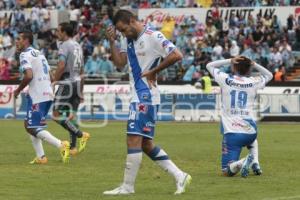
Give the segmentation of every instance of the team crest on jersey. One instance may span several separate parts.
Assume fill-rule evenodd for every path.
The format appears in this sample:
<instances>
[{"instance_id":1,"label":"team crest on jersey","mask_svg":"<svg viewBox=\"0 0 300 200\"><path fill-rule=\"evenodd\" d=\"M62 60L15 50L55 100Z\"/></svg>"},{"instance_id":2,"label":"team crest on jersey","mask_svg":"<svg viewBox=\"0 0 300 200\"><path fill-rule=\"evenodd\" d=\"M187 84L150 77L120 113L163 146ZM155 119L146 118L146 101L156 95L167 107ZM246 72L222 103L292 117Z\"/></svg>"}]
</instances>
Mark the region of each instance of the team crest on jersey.
<instances>
[{"instance_id":1,"label":"team crest on jersey","mask_svg":"<svg viewBox=\"0 0 300 200\"><path fill-rule=\"evenodd\" d=\"M145 46L144 41L142 41L139 43L139 46L142 50Z\"/></svg>"},{"instance_id":2,"label":"team crest on jersey","mask_svg":"<svg viewBox=\"0 0 300 200\"><path fill-rule=\"evenodd\" d=\"M148 109L148 106L144 104L140 104L142 103L138 104L138 111L141 112L146 113Z\"/></svg>"}]
</instances>

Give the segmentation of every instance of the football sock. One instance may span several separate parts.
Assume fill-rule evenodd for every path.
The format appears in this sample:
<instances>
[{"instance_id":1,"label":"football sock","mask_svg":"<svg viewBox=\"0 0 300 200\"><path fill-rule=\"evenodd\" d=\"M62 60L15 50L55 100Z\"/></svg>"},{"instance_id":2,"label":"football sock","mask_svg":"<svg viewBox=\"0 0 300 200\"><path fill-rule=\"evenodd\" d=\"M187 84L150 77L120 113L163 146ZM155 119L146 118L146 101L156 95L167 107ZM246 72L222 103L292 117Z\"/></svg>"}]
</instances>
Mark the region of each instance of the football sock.
<instances>
[{"instance_id":1,"label":"football sock","mask_svg":"<svg viewBox=\"0 0 300 200\"><path fill-rule=\"evenodd\" d=\"M142 149L138 148L136 149L130 148L129 147L126 161L126 165L124 175L124 182L125 186L129 188L129 189L133 189L138 171L140 167L140 165L142 161Z\"/></svg>"},{"instance_id":2,"label":"football sock","mask_svg":"<svg viewBox=\"0 0 300 200\"><path fill-rule=\"evenodd\" d=\"M162 169L166 171L170 174L177 180L178 177L184 173L169 159L169 158L167 154L164 150L157 146L155 146L152 150L148 156L159 165Z\"/></svg>"},{"instance_id":3,"label":"football sock","mask_svg":"<svg viewBox=\"0 0 300 200\"><path fill-rule=\"evenodd\" d=\"M250 153L253 157L253 163L259 163L258 158L258 144L257 139L250 145L249 150Z\"/></svg>"},{"instance_id":4,"label":"football sock","mask_svg":"<svg viewBox=\"0 0 300 200\"><path fill-rule=\"evenodd\" d=\"M47 142L52 145L58 147L56 148L61 148L62 146L61 140L58 139L52 135L52 134L45 130L43 130L37 133L37 137Z\"/></svg>"},{"instance_id":5,"label":"football sock","mask_svg":"<svg viewBox=\"0 0 300 200\"><path fill-rule=\"evenodd\" d=\"M73 134L80 138L82 137L82 133L71 121L67 119L68 120L60 120L57 122L61 125L67 130Z\"/></svg>"},{"instance_id":6,"label":"football sock","mask_svg":"<svg viewBox=\"0 0 300 200\"><path fill-rule=\"evenodd\" d=\"M70 149L72 149L76 147L77 140L77 136L71 132L69 132L70 138Z\"/></svg>"},{"instance_id":7,"label":"football sock","mask_svg":"<svg viewBox=\"0 0 300 200\"><path fill-rule=\"evenodd\" d=\"M241 160L231 163L229 166L230 171L234 174L238 173L241 168L243 163L245 160L245 158L242 158Z\"/></svg>"},{"instance_id":8,"label":"football sock","mask_svg":"<svg viewBox=\"0 0 300 200\"><path fill-rule=\"evenodd\" d=\"M36 156L39 158L43 158L41 157L45 156L44 149L43 150L42 140L39 138L35 137L31 135L30 136L32 143L34 149L36 153Z\"/></svg>"},{"instance_id":9,"label":"football sock","mask_svg":"<svg viewBox=\"0 0 300 200\"><path fill-rule=\"evenodd\" d=\"M70 149L71 149L76 147L77 139L77 135L72 133L73 132L69 132L70 134ZM79 127L76 120L75 119L71 119L73 120L70 120L73 125L78 129Z\"/></svg>"}]
</instances>

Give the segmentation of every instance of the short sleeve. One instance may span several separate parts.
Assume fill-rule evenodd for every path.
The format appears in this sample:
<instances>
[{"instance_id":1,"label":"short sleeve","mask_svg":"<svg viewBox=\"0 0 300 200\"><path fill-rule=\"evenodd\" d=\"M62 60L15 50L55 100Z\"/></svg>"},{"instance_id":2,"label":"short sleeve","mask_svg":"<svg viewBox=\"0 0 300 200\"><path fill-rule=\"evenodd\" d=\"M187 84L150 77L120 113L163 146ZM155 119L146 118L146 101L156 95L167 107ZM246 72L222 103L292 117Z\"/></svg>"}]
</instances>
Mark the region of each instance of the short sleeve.
<instances>
[{"instance_id":1,"label":"short sleeve","mask_svg":"<svg viewBox=\"0 0 300 200\"><path fill-rule=\"evenodd\" d=\"M21 72L23 72L27 69L32 69L31 63L30 60L30 56L26 55L26 53L21 53L20 56L20 66Z\"/></svg>"},{"instance_id":2,"label":"short sleeve","mask_svg":"<svg viewBox=\"0 0 300 200\"><path fill-rule=\"evenodd\" d=\"M161 32L157 31L155 31L152 35L153 45L153 49L158 52L157 53L163 57L166 57L176 49L176 47L172 42L167 39L166 38Z\"/></svg>"},{"instance_id":3,"label":"short sleeve","mask_svg":"<svg viewBox=\"0 0 300 200\"><path fill-rule=\"evenodd\" d=\"M62 57L63 59L64 57L65 61L68 55L68 49L65 43L62 43L59 48L58 55L61 61Z\"/></svg>"}]
</instances>

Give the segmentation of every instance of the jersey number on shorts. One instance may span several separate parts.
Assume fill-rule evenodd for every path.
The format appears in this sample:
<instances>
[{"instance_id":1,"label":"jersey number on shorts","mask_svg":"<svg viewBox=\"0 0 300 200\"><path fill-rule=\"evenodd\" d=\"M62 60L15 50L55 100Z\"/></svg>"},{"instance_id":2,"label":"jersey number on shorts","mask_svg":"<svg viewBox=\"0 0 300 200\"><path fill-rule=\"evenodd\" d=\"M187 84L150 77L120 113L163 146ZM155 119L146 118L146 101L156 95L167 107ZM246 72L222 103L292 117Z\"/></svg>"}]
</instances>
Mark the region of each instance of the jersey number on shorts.
<instances>
[{"instance_id":1,"label":"jersey number on shorts","mask_svg":"<svg viewBox=\"0 0 300 200\"><path fill-rule=\"evenodd\" d=\"M230 93L231 97L231 108L236 108L236 103L237 101L237 106L242 109L246 107L247 101L247 93L245 91L241 91L237 92L236 90L232 90Z\"/></svg>"}]
</instances>

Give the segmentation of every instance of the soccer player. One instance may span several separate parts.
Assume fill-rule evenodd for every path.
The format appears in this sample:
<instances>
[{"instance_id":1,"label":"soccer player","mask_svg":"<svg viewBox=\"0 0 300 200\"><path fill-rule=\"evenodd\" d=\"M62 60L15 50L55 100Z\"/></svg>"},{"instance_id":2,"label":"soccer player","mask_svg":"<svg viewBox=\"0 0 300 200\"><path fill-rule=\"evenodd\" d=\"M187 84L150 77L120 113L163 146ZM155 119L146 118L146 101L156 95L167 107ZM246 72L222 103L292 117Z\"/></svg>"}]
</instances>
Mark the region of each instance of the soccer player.
<instances>
[{"instance_id":1,"label":"soccer player","mask_svg":"<svg viewBox=\"0 0 300 200\"><path fill-rule=\"evenodd\" d=\"M220 85L221 89L222 106L221 107L221 131L223 135L222 150L222 170L224 175L228 176L232 176L241 171L241 177L248 177L250 165L252 164L255 156L258 160L257 149L257 143L256 139L257 135L257 128L255 120L254 122L253 109L257 94L257 90L265 87L266 83L270 81L273 77L272 73L263 67L247 58L242 56L240 56L230 59L215 61L207 64L207 69L215 79L216 82ZM233 76L220 71L217 67L232 64ZM244 146L254 147L250 152L247 157L240 160L239 159L241 151ZM250 74L252 67L260 72L260 76L250 76Z\"/></svg>"},{"instance_id":2,"label":"soccer player","mask_svg":"<svg viewBox=\"0 0 300 200\"><path fill-rule=\"evenodd\" d=\"M57 33L58 39L63 42L59 47L59 59L58 66L55 73L54 79L54 83L60 85L55 95L53 110L53 119L70 133L70 154L75 155L81 152L85 149L87 142L90 137L90 133L82 132L79 128L76 119L76 113L78 109L79 104L83 101L83 86L84 82L83 71L83 65L84 65L82 48L77 42L72 39L73 35L73 28L71 24L67 23L61 23L58 28ZM80 138L79 145L78 151L76 147L77 138Z\"/></svg>"},{"instance_id":3,"label":"soccer player","mask_svg":"<svg viewBox=\"0 0 300 200\"><path fill-rule=\"evenodd\" d=\"M19 52L21 52L20 59L21 70L24 75L20 84L14 92L15 99L17 98L21 91L29 84L29 94L27 94L27 110L24 125L26 130L30 135L34 149L36 153L36 158L29 163L34 164L45 164L49 161L45 155L42 143L43 140L60 149L62 160L65 164L69 159L69 149L70 145L68 141L61 141L55 137L45 129L46 125L45 117L46 117L52 103L53 97L53 91L51 86L50 73L49 75L50 68L44 55L42 55L40 51L35 49L31 46L33 42L33 35L29 32L20 33L16 41L16 47Z\"/></svg>"},{"instance_id":4,"label":"soccer player","mask_svg":"<svg viewBox=\"0 0 300 200\"><path fill-rule=\"evenodd\" d=\"M124 36L120 52L115 45L116 34L115 30L112 26L107 29L106 34L109 40L114 64L119 68L123 68L127 63L131 68L130 77L130 84L132 88L132 98L130 106L129 118L127 124L127 156L123 182L120 187L110 191L106 191L102 194L109 195L123 195L135 193L134 186L136 178L142 159L142 151L146 154L163 169L169 173L175 178L177 189L175 194L180 194L185 192L186 187L191 181L191 176L180 169L170 160L168 154L162 149L154 144L153 140L154 136L155 123L158 107L160 103L160 94L156 84L156 74L181 59L182 55L178 49L160 32L151 30L136 19L132 12L125 10L119 10L115 15L113 19L113 23L118 31ZM160 62L162 57L165 58Z\"/></svg>"}]
</instances>

